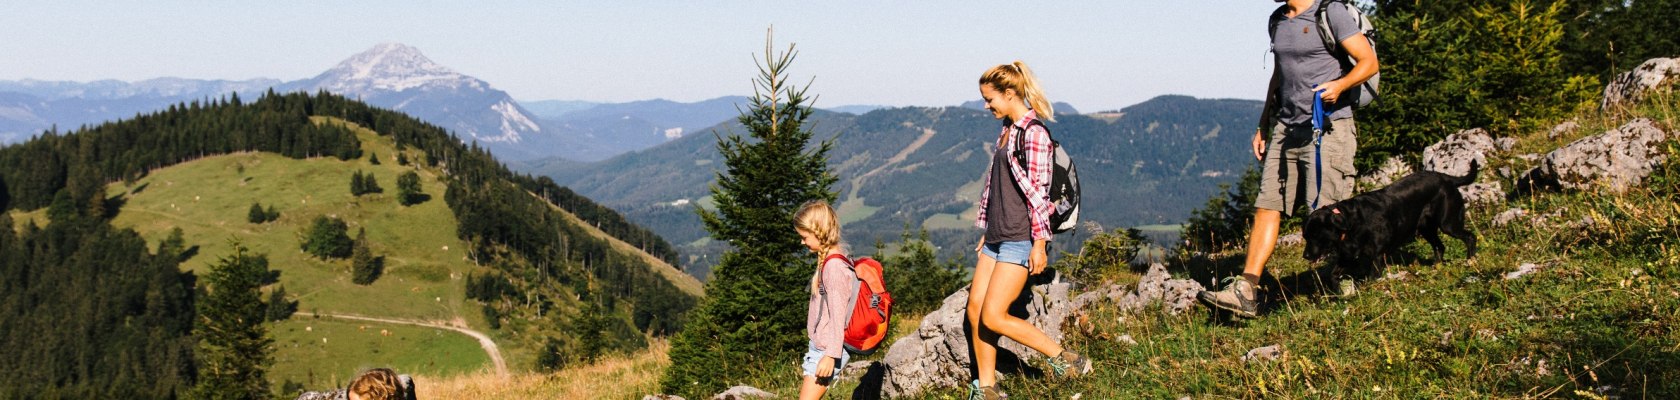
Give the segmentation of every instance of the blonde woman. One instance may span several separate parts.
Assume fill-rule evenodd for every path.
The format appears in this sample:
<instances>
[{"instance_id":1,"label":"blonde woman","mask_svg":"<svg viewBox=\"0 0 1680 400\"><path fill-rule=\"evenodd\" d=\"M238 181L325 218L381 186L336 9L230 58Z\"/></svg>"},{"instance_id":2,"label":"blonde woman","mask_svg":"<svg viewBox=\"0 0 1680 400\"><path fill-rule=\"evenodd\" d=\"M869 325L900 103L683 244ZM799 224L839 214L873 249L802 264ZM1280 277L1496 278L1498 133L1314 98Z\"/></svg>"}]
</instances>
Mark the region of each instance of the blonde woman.
<instances>
[{"instance_id":1,"label":"blonde woman","mask_svg":"<svg viewBox=\"0 0 1680 400\"><path fill-rule=\"evenodd\" d=\"M1091 362L1083 356L1065 349L1033 325L1008 313L1008 308L1022 293L1028 277L1042 272L1046 268L1048 244L1052 237L1048 219L1053 208L1048 199L1052 156L1049 132L1041 119L1053 121L1053 109L1030 69L1021 60L993 67L982 74L978 86L986 107L1002 124L984 181L976 226L986 231L977 245L978 259L970 289L967 311L976 378L971 385L971 399L996 399L1002 396L995 383L998 337L1007 337L1048 356L1052 372L1058 376L1077 376L1091 372Z\"/></svg>"},{"instance_id":2,"label":"blonde woman","mask_svg":"<svg viewBox=\"0 0 1680 400\"><path fill-rule=\"evenodd\" d=\"M806 203L795 213L795 227L804 245L817 256L818 262L811 281L808 309L807 328L810 343L802 361L802 381L799 399L804 400L820 399L832 383L836 368L844 365L850 357L843 345L844 330L857 294L859 281L842 252L840 226L836 212L828 203L819 200Z\"/></svg>"}]
</instances>

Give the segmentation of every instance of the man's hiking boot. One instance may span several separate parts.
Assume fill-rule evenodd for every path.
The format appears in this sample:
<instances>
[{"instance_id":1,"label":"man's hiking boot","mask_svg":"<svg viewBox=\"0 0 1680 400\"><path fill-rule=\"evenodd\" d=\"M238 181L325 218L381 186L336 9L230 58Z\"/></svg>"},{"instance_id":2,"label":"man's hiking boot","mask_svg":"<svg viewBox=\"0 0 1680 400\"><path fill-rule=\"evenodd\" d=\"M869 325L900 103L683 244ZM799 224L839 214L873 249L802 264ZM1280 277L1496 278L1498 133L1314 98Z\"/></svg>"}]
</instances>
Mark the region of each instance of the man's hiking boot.
<instances>
[{"instance_id":1,"label":"man's hiking boot","mask_svg":"<svg viewBox=\"0 0 1680 400\"><path fill-rule=\"evenodd\" d=\"M1203 291L1197 294L1198 300L1210 307L1229 311L1240 317L1247 318L1257 318L1257 304L1255 286L1240 276L1235 276L1226 279L1225 289L1217 292L1209 291Z\"/></svg>"},{"instance_id":2,"label":"man's hiking boot","mask_svg":"<svg viewBox=\"0 0 1680 400\"><path fill-rule=\"evenodd\" d=\"M1073 378L1089 374L1092 370L1092 364L1089 359L1074 352L1070 351L1064 349L1058 356L1049 358L1048 362L1054 374L1059 377L1064 377Z\"/></svg>"},{"instance_id":3,"label":"man's hiking boot","mask_svg":"<svg viewBox=\"0 0 1680 400\"><path fill-rule=\"evenodd\" d=\"M980 386L978 380L972 380L969 389L968 400L998 400L1005 399L1008 397L1002 394L995 385L991 386Z\"/></svg>"}]
</instances>

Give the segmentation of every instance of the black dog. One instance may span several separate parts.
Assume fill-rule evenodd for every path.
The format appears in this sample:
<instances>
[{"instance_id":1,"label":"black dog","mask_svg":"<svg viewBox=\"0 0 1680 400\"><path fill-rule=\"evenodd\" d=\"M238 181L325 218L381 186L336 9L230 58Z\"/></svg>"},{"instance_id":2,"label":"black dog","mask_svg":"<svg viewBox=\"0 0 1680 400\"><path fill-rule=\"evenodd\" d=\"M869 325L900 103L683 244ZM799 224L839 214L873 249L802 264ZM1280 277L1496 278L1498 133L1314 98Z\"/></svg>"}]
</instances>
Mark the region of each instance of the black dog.
<instances>
[{"instance_id":1,"label":"black dog","mask_svg":"<svg viewBox=\"0 0 1680 400\"><path fill-rule=\"evenodd\" d=\"M1335 255L1335 266L1342 272L1374 277L1380 274L1384 256L1413 241L1420 235L1433 247L1434 262L1443 260L1444 247L1437 232L1443 232L1465 243L1467 258L1473 258L1476 250L1477 237L1465 228L1465 201L1458 188L1474 182L1479 166L1473 161L1469 173L1461 178L1431 171L1416 172L1386 187L1317 209L1307 216L1303 231L1305 242L1304 258L1315 262L1327 255Z\"/></svg>"}]
</instances>

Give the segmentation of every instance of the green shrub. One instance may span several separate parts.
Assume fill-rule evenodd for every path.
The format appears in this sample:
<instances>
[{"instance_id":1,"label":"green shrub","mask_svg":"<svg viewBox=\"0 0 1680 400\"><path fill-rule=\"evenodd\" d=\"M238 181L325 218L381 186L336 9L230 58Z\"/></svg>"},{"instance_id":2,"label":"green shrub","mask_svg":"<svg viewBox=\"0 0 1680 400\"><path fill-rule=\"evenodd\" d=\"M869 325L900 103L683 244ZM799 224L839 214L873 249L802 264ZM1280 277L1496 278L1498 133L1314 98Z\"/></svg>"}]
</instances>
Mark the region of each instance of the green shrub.
<instances>
[{"instance_id":1,"label":"green shrub","mask_svg":"<svg viewBox=\"0 0 1680 400\"><path fill-rule=\"evenodd\" d=\"M322 259L345 258L352 255L354 243L347 234L347 225L342 219L318 216L303 234L302 250L315 257Z\"/></svg>"}]
</instances>

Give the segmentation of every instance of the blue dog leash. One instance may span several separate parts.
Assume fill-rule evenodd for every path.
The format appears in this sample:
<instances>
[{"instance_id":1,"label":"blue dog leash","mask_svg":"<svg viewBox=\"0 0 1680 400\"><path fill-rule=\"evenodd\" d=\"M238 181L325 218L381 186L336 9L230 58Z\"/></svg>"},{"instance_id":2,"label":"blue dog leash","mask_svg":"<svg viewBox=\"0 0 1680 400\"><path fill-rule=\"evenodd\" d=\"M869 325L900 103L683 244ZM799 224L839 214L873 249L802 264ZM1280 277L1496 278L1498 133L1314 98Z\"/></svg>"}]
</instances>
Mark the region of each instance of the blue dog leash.
<instances>
[{"instance_id":1,"label":"blue dog leash","mask_svg":"<svg viewBox=\"0 0 1680 400\"><path fill-rule=\"evenodd\" d=\"M1315 157L1316 185L1315 196L1311 203L1310 208L1314 210L1318 208L1318 202L1322 195L1322 140L1325 129L1325 115L1322 95L1322 91L1315 91L1312 115L1313 132L1315 152Z\"/></svg>"}]
</instances>

